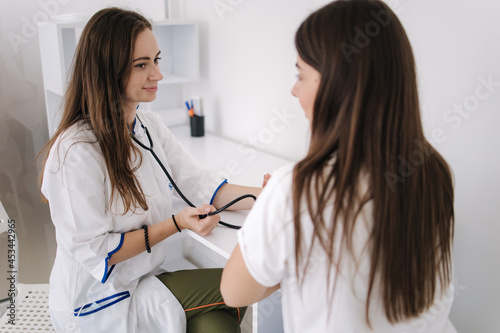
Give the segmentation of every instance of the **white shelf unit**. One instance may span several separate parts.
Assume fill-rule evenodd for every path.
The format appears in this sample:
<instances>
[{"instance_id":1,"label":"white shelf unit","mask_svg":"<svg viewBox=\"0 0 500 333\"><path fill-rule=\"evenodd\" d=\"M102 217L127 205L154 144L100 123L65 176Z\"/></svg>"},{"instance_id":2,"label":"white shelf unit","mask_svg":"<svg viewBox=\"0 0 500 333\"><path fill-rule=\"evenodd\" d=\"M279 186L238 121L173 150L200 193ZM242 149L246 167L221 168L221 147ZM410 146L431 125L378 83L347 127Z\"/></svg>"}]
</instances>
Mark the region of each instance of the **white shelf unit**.
<instances>
[{"instance_id":1,"label":"white shelf unit","mask_svg":"<svg viewBox=\"0 0 500 333\"><path fill-rule=\"evenodd\" d=\"M39 37L45 100L49 135L53 135L61 119L63 97L70 71L72 61L80 35L86 22L86 18L80 18L72 21L63 23L55 21L39 23Z\"/></svg>"},{"instance_id":2,"label":"white shelf unit","mask_svg":"<svg viewBox=\"0 0 500 333\"><path fill-rule=\"evenodd\" d=\"M148 109L158 113L168 126L177 125L187 123L187 112L184 108L185 93L185 85L197 81L199 77L199 28L197 22L186 20L174 19L153 22L153 31L157 39L161 54L160 67L164 76L163 80L159 82L159 88L155 102L141 104L141 108ZM73 59L80 36L89 17L75 16L67 21L53 20L39 23L39 34L41 58L48 127L49 135L53 135L62 117L63 98L69 78Z\"/></svg>"}]
</instances>

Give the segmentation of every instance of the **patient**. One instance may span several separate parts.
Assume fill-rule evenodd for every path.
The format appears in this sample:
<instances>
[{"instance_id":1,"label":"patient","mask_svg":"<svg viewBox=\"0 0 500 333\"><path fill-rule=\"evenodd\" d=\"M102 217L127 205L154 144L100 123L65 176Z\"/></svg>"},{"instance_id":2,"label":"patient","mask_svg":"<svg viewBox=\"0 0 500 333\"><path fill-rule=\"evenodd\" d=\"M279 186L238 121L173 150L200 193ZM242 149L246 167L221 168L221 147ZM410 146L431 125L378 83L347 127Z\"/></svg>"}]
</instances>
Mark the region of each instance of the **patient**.
<instances>
[{"instance_id":1,"label":"patient","mask_svg":"<svg viewBox=\"0 0 500 333\"><path fill-rule=\"evenodd\" d=\"M314 12L302 24L295 35L298 79L291 92L298 99L310 124L311 140L307 155L296 164L281 169L273 175L238 234L238 243L223 273L220 292L228 306L244 306L260 301L281 287L285 332L456 332L448 319L452 301L452 251L454 220L452 176L447 163L425 138L421 124L415 65L411 47L402 25L390 8L381 1L335 1ZM402 160L412 163L411 173L401 167Z\"/></svg>"}]
</instances>

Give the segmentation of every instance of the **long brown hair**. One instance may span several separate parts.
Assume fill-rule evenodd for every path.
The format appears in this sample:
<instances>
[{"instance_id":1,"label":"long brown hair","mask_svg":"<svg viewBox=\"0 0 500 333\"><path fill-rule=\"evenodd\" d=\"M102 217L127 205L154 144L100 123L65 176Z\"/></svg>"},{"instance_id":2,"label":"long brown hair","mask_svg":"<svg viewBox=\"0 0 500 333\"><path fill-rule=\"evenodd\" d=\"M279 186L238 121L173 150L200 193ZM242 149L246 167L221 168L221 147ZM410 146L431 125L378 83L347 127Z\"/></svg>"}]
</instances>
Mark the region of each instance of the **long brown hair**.
<instances>
[{"instance_id":1,"label":"long brown hair","mask_svg":"<svg viewBox=\"0 0 500 333\"><path fill-rule=\"evenodd\" d=\"M140 205L144 210L148 209L144 194L134 174L140 163L140 152L132 143L127 127L124 105L124 92L132 69L134 48L137 35L145 29L152 29L151 23L138 13L118 8L106 8L93 15L86 25L81 35L72 66L72 74L64 97L64 110L61 121L54 135L44 147L41 153L45 152L44 168L49 151L54 145L59 137L70 127L77 123L84 123L89 127L95 136L106 164L112 189L111 198L115 197L116 191L123 201L125 212ZM131 160L139 155L139 164L134 167L131 166Z\"/></svg>"},{"instance_id":2,"label":"long brown hair","mask_svg":"<svg viewBox=\"0 0 500 333\"><path fill-rule=\"evenodd\" d=\"M416 317L431 306L439 283L443 291L452 281L451 258L454 223L453 188L451 172L446 162L424 137L421 121L414 59L411 46L401 23L389 7L380 1L341 1L333 2L311 14L297 30L295 42L299 57L322 74L314 106L311 128L311 141L307 155L293 169L293 198L295 233L295 256L297 262L310 260L301 255L302 246L301 223L301 201L305 203L314 227L312 243L318 242L329 257L329 264L340 268L335 251L334 241L340 226L342 248L352 254L352 238L357 216L368 200L372 205L373 222L368 246L371 262L368 293L366 303L366 320L369 325L369 304L374 288L380 288L387 319L393 323ZM324 208L333 203L333 216L324 217ZM335 160L331 169L324 168L333 155ZM364 193L360 190L368 178L368 192Z\"/></svg>"}]
</instances>

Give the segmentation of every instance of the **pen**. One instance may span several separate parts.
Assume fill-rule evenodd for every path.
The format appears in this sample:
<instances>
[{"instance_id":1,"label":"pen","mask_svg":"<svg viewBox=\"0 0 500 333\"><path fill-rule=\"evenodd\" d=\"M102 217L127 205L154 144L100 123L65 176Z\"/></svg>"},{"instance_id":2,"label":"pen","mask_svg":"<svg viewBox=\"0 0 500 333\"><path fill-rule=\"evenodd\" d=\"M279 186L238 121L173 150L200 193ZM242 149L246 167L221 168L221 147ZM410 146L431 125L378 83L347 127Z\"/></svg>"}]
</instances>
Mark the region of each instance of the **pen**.
<instances>
[{"instance_id":1,"label":"pen","mask_svg":"<svg viewBox=\"0 0 500 333\"><path fill-rule=\"evenodd\" d=\"M194 116L194 112L192 107L190 107L188 101L185 101L185 104L186 106L190 117L193 117Z\"/></svg>"}]
</instances>

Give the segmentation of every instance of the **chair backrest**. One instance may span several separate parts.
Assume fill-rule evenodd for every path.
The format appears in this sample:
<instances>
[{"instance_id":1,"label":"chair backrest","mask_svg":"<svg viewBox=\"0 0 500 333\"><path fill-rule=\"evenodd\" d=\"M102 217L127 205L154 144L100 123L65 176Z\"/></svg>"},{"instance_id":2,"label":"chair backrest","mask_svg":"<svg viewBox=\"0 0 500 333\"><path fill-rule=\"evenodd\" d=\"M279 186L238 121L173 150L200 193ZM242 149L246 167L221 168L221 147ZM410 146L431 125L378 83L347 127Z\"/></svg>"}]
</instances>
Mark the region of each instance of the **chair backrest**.
<instances>
[{"instance_id":1,"label":"chair backrest","mask_svg":"<svg viewBox=\"0 0 500 333\"><path fill-rule=\"evenodd\" d=\"M18 265L19 254L18 247L18 240L15 231L15 225L17 222L9 218L0 200L0 236L8 236L2 238L2 245L0 252L0 260L3 261L1 252L6 251L4 258L14 255L11 261L7 260L8 264L7 272L12 271L11 276L14 276L14 281L4 280L8 283L8 287L2 289L0 292L11 290L11 283L13 282L15 286L15 302L14 311L10 307L12 301L8 299L2 300L10 306L6 307L7 310L0 318L0 332L5 333L30 332L54 332L50 318L48 306L48 302L49 284L18 284L18 274L19 270ZM15 325L12 325L12 313L14 313ZM0 299L5 295L0 294ZM6 239L7 244L3 244Z\"/></svg>"}]
</instances>

